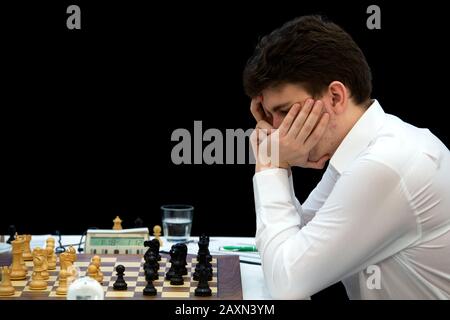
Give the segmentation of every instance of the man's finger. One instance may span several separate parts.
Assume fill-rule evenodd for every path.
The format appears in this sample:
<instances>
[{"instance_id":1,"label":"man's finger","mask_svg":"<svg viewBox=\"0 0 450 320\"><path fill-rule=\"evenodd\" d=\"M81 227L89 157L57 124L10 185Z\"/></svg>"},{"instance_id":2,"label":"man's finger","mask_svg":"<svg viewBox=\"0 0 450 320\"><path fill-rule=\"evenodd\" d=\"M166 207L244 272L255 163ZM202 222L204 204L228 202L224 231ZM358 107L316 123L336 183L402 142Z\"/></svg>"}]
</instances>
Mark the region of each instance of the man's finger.
<instances>
[{"instance_id":1,"label":"man's finger","mask_svg":"<svg viewBox=\"0 0 450 320\"><path fill-rule=\"evenodd\" d=\"M307 99L300 111L299 113L292 124L291 128L289 130L288 135L292 136L294 139L298 136L314 104L314 100L310 99Z\"/></svg>"},{"instance_id":2,"label":"man's finger","mask_svg":"<svg viewBox=\"0 0 450 320\"><path fill-rule=\"evenodd\" d=\"M316 126L322 112L323 107L323 103L319 99L314 105L299 133L296 139L302 144L304 143L311 133Z\"/></svg>"},{"instance_id":3,"label":"man's finger","mask_svg":"<svg viewBox=\"0 0 450 320\"><path fill-rule=\"evenodd\" d=\"M319 122L316 126L313 131L309 136L304 143L304 147L309 150L311 150L318 142L322 137L325 132L329 122L330 117L328 113L324 113L321 118Z\"/></svg>"},{"instance_id":4,"label":"man's finger","mask_svg":"<svg viewBox=\"0 0 450 320\"><path fill-rule=\"evenodd\" d=\"M253 116L257 122L261 121L261 120L265 119L265 113L262 106L261 101L261 97L260 96L253 98L251 101L250 110Z\"/></svg>"},{"instance_id":5,"label":"man's finger","mask_svg":"<svg viewBox=\"0 0 450 320\"><path fill-rule=\"evenodd\" d=\"M252 133L250 136L250 141L253 152L253 154L256 161L258 158L258 144L259 146L258 138L259 130L257 127Z\"/></svg>"},{"instance_id":6,"label":"man's finger","mask_svg":"<svg viewBox=\"0 0 450 320\"><path fill-rule=\"evenodd\" d=\"M291 108L286 116L283 120L279 128L280 136L281 137L285 136L288 132L290 128L300 109L300 105L298 104L294 104Z\"/></svg>"},{"instance_id":7,"label":"man's finger","mask_svg":"<svg viewBox=\"0 0 450 320\"><path fill-rule=\"evenodd\" d=\"M265 131L265 130L258 129L259 134L258 135L259 141L257 149L258 154L257 155L257 159L259 164L265 166L270 164L271 162L271 158L270 154L271 148L271 140L270 138Z\"/></svg>"},{"instance_id":8,"label":"man's finger","mask_svg":"<svg viewBox=\"0 0 450 320\"><path fill-rule=\"evenodd\" d=\"M258 122L256 126L256 128L267 130L269 130L273 129L272 125L270 125L267 121L263 120L262 120L258 121Z\"/></svg>"},{"instance_id":9,"label":"man's finger","mask_svg":"<svg viewBox=\"0 0 450 320\"><path fill-rule=\"evenodd\" d=\"M330 158L329 155L326 155L322 157L322 158L315 162L309 161L307 163L305 167L307 168L320 169L324 168L324 167L326 163Z\"/></svg>"},{"instance_id":10,"label":"man's finger","mask_svg":"<svg viewBox=\"0 0 450 320\"><path fill-rule=\"evenodd\" d=\"M271 135L275 132L276 132L276 129L257 129L258 131L258 139L257 141L258 145L262 144L265 140L270 138Z\"/></svg>"}]
</instances>

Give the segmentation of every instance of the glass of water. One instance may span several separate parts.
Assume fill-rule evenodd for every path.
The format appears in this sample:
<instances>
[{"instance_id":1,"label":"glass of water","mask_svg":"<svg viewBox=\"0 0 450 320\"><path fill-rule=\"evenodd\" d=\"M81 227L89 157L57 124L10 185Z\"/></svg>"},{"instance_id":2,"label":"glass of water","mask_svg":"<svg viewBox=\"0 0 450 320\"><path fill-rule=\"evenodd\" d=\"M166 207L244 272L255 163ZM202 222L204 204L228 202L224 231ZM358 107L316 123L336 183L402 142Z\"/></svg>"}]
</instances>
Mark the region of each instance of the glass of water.
<instances>
[{"instance_id":1,"label":"glass of water","mask_svg":"<svg viewBox=\"0 0 450 320\"><path fill-rule=\"evenodd\" d=\"M188 241L190 236L192 224L194 207L190 205L173 204L175 205L165 205L161 207L162 212L162 216L163 232L166 239L171 242L181 242Z\"/></svg>"}]
</instances>

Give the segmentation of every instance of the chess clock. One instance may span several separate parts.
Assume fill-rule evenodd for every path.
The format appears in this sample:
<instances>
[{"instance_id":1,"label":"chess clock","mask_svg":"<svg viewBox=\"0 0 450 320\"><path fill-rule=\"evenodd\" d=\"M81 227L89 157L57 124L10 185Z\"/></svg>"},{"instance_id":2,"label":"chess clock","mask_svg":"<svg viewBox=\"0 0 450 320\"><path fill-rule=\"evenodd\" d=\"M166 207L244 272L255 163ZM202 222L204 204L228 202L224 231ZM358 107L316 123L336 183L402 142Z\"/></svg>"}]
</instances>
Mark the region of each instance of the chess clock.
<instances>
[{"instance_id":1,"label":"chess clock","mask_svg":"<svg viewBox=\"0 0 450 320\"><path fill-rule=\"evenodd\" d=\"M87 230L85 246L85 253L90 254L144 254L144 241L149 240L149 232L148 228L133 228L135 229L111 230L91 229Z\"/></svg>"}]
</instances>

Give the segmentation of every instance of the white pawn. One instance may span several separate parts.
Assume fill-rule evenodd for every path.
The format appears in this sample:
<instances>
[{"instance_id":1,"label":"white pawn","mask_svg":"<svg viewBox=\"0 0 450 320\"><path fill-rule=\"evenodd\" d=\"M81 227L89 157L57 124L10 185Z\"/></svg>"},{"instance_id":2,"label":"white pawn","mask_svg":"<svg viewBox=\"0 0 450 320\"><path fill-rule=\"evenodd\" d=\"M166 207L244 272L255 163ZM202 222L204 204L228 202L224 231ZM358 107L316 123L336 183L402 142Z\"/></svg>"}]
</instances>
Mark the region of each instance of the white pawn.
<instances>
[{"instance_id":1,"label":"white pawn","mask_svg":"<svg viewBox=\"0 0 450 320\"><path fill-rule=\"evenodd\" d=\"M47 260L48 266L48 270L55 270L56 268L56 256L54 250L55 246L55 242L53 238L48 238L46 241Z\"/></svg>"},{"instance_id":2,"label":"white pawn","mask_svg":"<svg viewBox=\"0 0 450 320\"><path fill-rule=\"evenodd\" d=\"M0 296L11 296L15 294L15 290L11 283L10 274L9 268L6 266L2 267L1 266L0 272L1 276L0 289Z\"/></svg>"},{"instance_id":3,"label":"white pawn","mask_svg":"<svg viewBox=\"0 0 450 320\"><path fill-rule=\"evenodd\" d=\"M95 279L100 283L102 283L104 278L103 274L101 271L101 267L100 269L101 264L101 260L100 256L97 255L93 257L91 261L97 268L97 275Z\"/></svg>"},{"instance_id":4,"label":"white pawn","mask_svg":"<svg viewBox=\"0 0 450 320\"><path fill-rule=\"evenodd\" d=\"M59 285L57 289L56 290L56 294L59 295L67 295L68 289L68 283L67 279L69 275L68 271L61 269L59 275Z\"/></svg>"},{"instance_id":5,"label":"white pawn","mask_svg":"<svg viewBox=\"0 0 450 320\"><path fill-rule=\"evenodd\" d=\"M160 239L161 233L161 227L159 225L155 225L153 229L153 234L155 238L159 241L161 247L163 246L163 242L161 238Z\"/></svg>"},{"instance_id":6,"label":"white pawn","mask_svg":"<svg viewBox=\"0 0 450 320\"><path fill-rule=\"evenodd\" d=\"M96 265L94 264L90 264L88 267L87 272L86 270L86 275L96 280L98 275L98 269Z\"/></svg>"}]
</instances>

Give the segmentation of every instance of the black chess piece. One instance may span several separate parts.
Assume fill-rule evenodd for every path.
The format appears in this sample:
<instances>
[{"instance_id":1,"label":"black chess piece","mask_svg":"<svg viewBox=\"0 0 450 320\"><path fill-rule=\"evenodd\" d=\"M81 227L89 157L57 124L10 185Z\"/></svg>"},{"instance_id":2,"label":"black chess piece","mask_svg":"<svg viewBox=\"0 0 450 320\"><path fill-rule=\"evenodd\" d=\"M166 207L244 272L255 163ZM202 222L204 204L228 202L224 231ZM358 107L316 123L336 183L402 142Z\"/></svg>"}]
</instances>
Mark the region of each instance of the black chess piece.
<instances>
[{"instance_id":1,"label":"black chess piece","mask_svg":"<svg viewBox=\"0 0 450 320\"><path fill-rule=\"evenodd\" d=\"M157 272L155 272L155 270L151 267L144 267L144 271L147 278L147 274L151 273L152 277L153 282L154 280L158 280L159 278L159 276Z\"/></svg>"},{"instance_id":2,"label":"black chess piece","mask_svg":"<svg viewBox=\"0 0 450 320\"><path fill-rule=\"evenodd\" d=\"M175 272L174 273L174 268L172 264L169 269L166 273L165 278L166 280L170 281L172 277L173 277Z\"/></svg>"},{"instance_id":3,"label":"black chess piece","mask_svg":"<svg viewBox=\"0 0 450 320\"><path fill-rule=\"evenodd\" d=\"M180 260L182 260L181 274L183 275L187 275L188 273L186 266L187 266L187 261L186 261L188 249L187 250L187 245L183 243L180 243L176 244L177 247L180 252Z\"/></svg>"},{"instance_id":4,"label":"black chess piece","mask_svg":"<svg viewBox=\"0 0 450 320\"><path fill-rule=\"evenodd\" d=\"M144 262L144 267L146 266L150 266L156 270L154 271L158 271L159 269L159 264L157 261L156 255L152 252L147 252L144 256L145 264Z\"/></svg>"},{"instance_id":5,"label":"black chess piece","mask_svg":"<svg viewBox=\"0 0 450 320\"><path fill-rule=\"evenodd\" d=\"M170 250L169 252L170 256L170 261L171 265L169 269L166 273L165 278L167 280L172 280L170 279L174 276L175 270L175 268L173 263L176 259L176 252L177 250L176 245L173 245Z\"/></svg>"},{"instance_id":6,"label":"black chess piece","mask_svg":"<svg viewBox=\"0 0 450 320\"><path fill-rule=\"evenodd\" d=\"M198 257L199 261L198 259L193 276L193 280L195 281L199 281L200 275L200 271L203 266L207 271L208 273L208 278L207 276L208 281L211 281L213 277L213 274L212 265L207 259L207 255L204 253L199 256Z\"/></svg>"},{"instance_id":7,"label":"black chess piece","mask_svg":"<svg viewBox=\"0 0 450 320\"><path fill-rule=\"evenodd\" d=\"M158 279L158 275L159 265L157 261L156 262L156 257L152 254L151 254L144 257L145 258L144 269L146 273L150 272L147 270L152 270L154 280L156 280Z\"/></svg>"},{"instance_id":8,"label":"black chess piece","mask_svg":"<svg viewBox=\"0 0 450 320\"><path fill-rule=\"evenodd\" d=\"M171 268L173 268L173 275L171 276L170 283L172 285L183 285L184 283L183 275L182 274L183 270L182 270L184 266L183 261L181 258L181 251L176 246L174 252L174 257L172 260L171 264Z\"/></svg>"},{"instance_id":9,"label":"black chess piece","mask_svg":"<svg viewBox=\"0 0 450 320\"><path fill-rule=\"evenodd\" d=\"M122 265L118 265L116 268L117 275L117 279L113 285L113 289L116 290L127 290L127 284L124 279L124 277L125 267Z\"/></svg>"},{"instance_id":10,"label":"black chess piece","mask_svg":"<svg viewBox=\"0 0 450 320\"><path fill-rule=\"evenodd\" d=\"M144 257L148 255L153 255L156 257L157 261L161 261L161 257L159 253L160 245L159 241L156 239L151 239L153 240L145 241L144 242L144 246L148 248L149 249L145 252Z\"/></svg>"},{"instance_id":11,"label":"black chess piece","mask_svg":"<svg viewBox=\"0 0 450 320\"><path fill-rule=\"evenodd\" d=\"M151 254L153 250L153 245L149 239L148 241L144 241L144 247L148 248L144 255L144 257Z\"/></svg>"},{"instance_id":12,"label":"black chess piece","mask_svg":"<svg viewBox=\"0 0 450 320\"><path fill-rule=\"evenodd\" d=\"M142 228L144 224L144 221L139 217L138 216L134 222L135 228Z\"/></svg>"},{"instance_id":13,"label":"black chess piece","mask_svg":"<svg viewBox=\"0 0 450 320\"><path fill-rule=\"evenodd\" d=\"M198 285L197 287L194 291L195 296L206 297L206 296L210 296L212 295L212 291L209 286L208 281L209 272L208 271L206 267L202 265L201 264L198 271L199 275Z\"/></svg>"},{"instance_id":14,"label":"black chess piece","mask_svg":"<svg viewBox=\"0 0 450 320\"><path fill-rule=\"evenodd\" d=\"M199 248L197 256L197 260L199 260L199 256L203 254L207 256L206 257L209 262L212 261L212 257L210 254L209 248L209 244L210 240L208 235L207 237L205 234L202 234L199 239L198 244Z\"/></svg>"},{"instance_id":15,"label":"black chess piece","mask_svg":"<svg viewBox=\"0 0 450 320\"><path fill-rule=\"evenodd\" d=\"M160 248L160 243L158 239L155 238L151 240L151 242L153 246L153 251L157 259L157 261L161 261L161 255L159 254Z\"/></svg>"},{"instance_id":16,"label":"black chess piece","mask_svg":"<svg viewBox=\"0 0 450 320\"><path fill-rule=\"evenodd\" d=\"M15 240L16 228L14 225L10 225L8 228L8 232L9 238L7 241L8 244L12 244L10 243Z\"/></svg>"},{"instance_id":17,"label":"black chess piece","mask_svg":"<svg viewBox=\"0 0 450 320\"><path fill-rule=\"evenodd\" d=\"M149 268L151 269L146 270L146 275L145 275L147 283L144 289L143 290L143 295L149 296L153 296L157 295L157 291L153 284L153 282L155 274L153 270L154 269Z\"/></svg>"},{"instance_id":18,"label":"black chess piece","mask_svg":"<svg viewBox=\"0 0 450 320\"><path fill-rule=\"evenodd\" d=\"M207 254L207 261L210 262L212 261L212 255L210 253L209 248L210 240L209 236L206 236L205 234L206 250L205 250Z\"/></svg>"}]
</instances>

